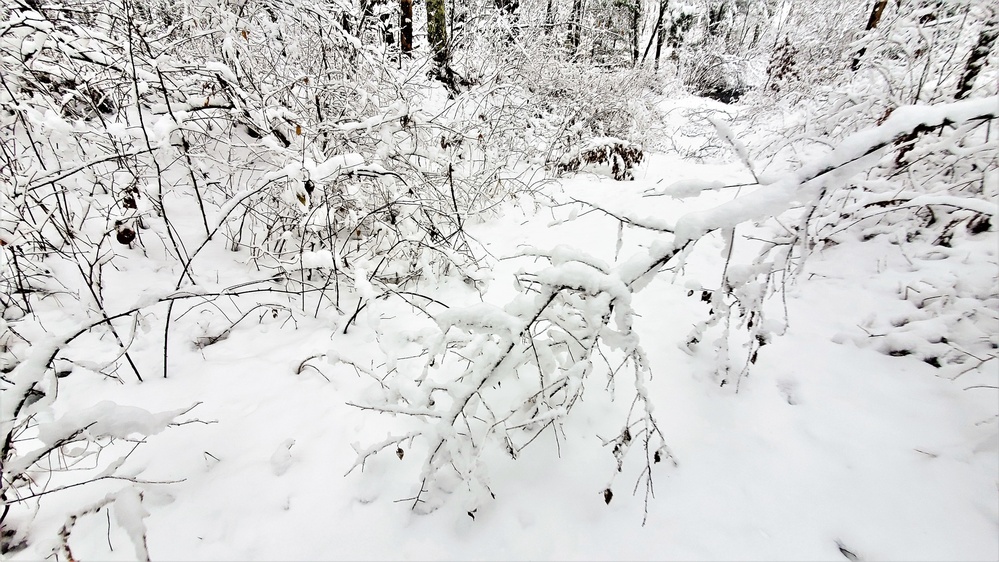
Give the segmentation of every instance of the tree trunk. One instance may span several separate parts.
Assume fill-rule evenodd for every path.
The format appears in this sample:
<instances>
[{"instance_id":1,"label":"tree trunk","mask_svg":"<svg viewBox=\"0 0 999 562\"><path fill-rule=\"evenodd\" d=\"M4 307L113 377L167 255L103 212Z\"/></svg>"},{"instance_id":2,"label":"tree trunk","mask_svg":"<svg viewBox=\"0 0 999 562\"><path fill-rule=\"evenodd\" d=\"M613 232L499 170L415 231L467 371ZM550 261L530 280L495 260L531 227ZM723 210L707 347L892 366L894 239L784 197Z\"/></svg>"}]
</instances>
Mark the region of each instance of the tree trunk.
<instances>
[{"instance_id":1,"label":"tree trunk","mask_svg":"<svg viewBox=\"0 0 999 562\"><path fill-rule=\"evenodd\" d=\"M993 14L991 19L980 32L978 42L968 57L964 73L959 83L955 99L960 100L966 98L971 91L982 68L999 35L999 23L996 18L996 14Z\"/></svg>"},{"instance_id":2,"label":"tree trunk","mask_svg":"<svg viewBox=\"0 0 999 562\"><path fill-rule=\"evenodd\" d=\"M413 47L413 0L399 0L400 8L400 36L401 52L404 54L410 54Z\"/></svg>"},{"instance_id":3,"label":"tree trunk","mask_svg":"<svg viewBox=\"0 0 999 562\"><path fill-rule=\"evenodd\" d=\"M436 78L445 86L451 96L457 94L458 90L456 76L450 65L450 57L447 34L447 21L444 0L426 0L427 17L428 21L427 30L427 38L433 52Z\"/></svg>"},{"instance_id":4,"label":"tree trunk","mask_svg":"<svg viewBox=\"0 0 999 562\"><path fill-rule=\"evenodd\" d=\"M660 25L656 37L656 49L654 63L654 70L658 71L660 63L662 46L665 41L667 32L665 25ZM661 14L665 12L668 7L668 0L662 0L661 5Z\"/></svg>"},{"instance_id":5,"label":"tree trunk","mask_svg":"<svg viewBox=\"0 0 999 562\"><path fill-rule=\"evenodd\" d=\"M583 10L583 0L574 0L571 14L570 16L568 41L571 53L574 55L577 53L581 39L581 30Z\"/></svg>"},{"instance_id":6,"label":"tree trunk","mask_svg":"<svg viewBox=\"0 0 999 562\"><path fill-rule=\"evenodd\" d=\"M888 0L876 0L873 7L872 12L869 18L865 31L869 31L875 28L879 23Z\"/></svg>"},{"instance_id":7,"label":"tree trunk","mask_svg":"<svg viewBox=\"0 0 999 562\"><path fill-rule=\"evenodd\" d=\"M433 52L434 60L438 69L443 72L448 65L448 53L446 19L444 0L426 0L427 22L427 38Z\"/></svg>"},{"instance_id":8,"label":"tree trunk","mask_svg":"<svg viewBox=\"0 0 999 562\"><path fill-rule=\"evenodd\" d=\"M638 65L639 58L640 25L641 15L641 0L634 0L628 7L631 11L631 40L632 59L633 65Z\"/></svg>"},{"instance_id":9,"label":"tree trunk","mask_svg":"<svg viewBox=\"0 0 999 562\"><path fill-rule=\"evenodd\" d=\"M659 35L660 31L663 27L664 14L667 6L667 0L661 0L659 7L659 11L657 19L642 57L643 65L647 57L653 43Z\"/></svg>"},{"instance_id":10,"label":"tree trunk","mask_svg":"<svg viewBox=\"0 0 999 562\"><path fill-rule=\"evenodd\" d=\"M888 0L874 0L872 9L865 31L869 31L877 27L879 23ZM853 60L851 66L851 70L855 71L859 69L861 59L866 52L866 48L861 48L857 55Z\"/></svg>"},{"instance_id":11,"label":"tree trunk","mask_svg":"<svg viewBox=\"0 0 999 562\"><path fill-rule=\"evenodd\" d=\"M548 0L546 13L545 20L545 34L551 33L554 27L555 23L555 10L553 4L553 0Z\"/></svg>"},{"instance_id":12,"label":"tree trunk","mask_svg":"<svg viewBox=\"0 0 999 562\"><path fill-rule=\"evenodd\" d=\"M723 0L708 8L708 33L715 37L719 36L722 28L722 24L725 18L728 8L727 2Z\"/></svg>"}]
</instances>

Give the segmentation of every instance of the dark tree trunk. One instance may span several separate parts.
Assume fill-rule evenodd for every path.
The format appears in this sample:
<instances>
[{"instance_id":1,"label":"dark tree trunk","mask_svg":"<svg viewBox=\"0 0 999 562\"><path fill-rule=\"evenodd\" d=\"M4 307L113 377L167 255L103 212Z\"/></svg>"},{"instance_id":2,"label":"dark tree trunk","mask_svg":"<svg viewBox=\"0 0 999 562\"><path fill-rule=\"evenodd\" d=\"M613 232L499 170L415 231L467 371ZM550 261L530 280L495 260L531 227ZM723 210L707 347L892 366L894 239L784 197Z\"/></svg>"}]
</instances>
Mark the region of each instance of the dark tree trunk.
<instances>
[{"instance_id":1,"label":"dark tree trunk","mask_svg":"<svg viewBox=\"0 0 999 562\"><path fill-rule=\"evenodd\" d=\"M662 28L657 35L656 40L656 47L654 63L654 69L658 71L660 63L662 47L665 39L666 32L665 28Z\"/></svg>"},{"instance_id":2,"label":"dark tree trunk","mask_svg":"<svg viewBox=\"0 0 999 562\"><path fill-rule=\"evenodd\" d=\"M395 32L391 20L391 13L384 13L379 15L379 20L382 32L384 42L389 45L393 45L395 42Z\"/></svg>"},{"instance_id":3,"label":"dark tree trunk","mask_svg":"<svg viewBox=\"0 0 999 562\"><path fill-rule=\"evenodd\" d=\"M888 0L874 0L872 9L865 31L869 31L876 28L879 23ZM851 66L851 70L855 71L859 69L860 63L863 56L866 52L866 48L861 48L857 55L853 60Z\"/></svg>"},{"instance_id":4,"label":"dark tree trunk","mask_svg":"<svg viewBox=\"0 0 999 562\"><path fill-rule=\"evenodd\" d=\"M430 44L433 54L436 78L445 86L451 95L457 94L458 90L456 76L450 65L450 57L447 33L447 21L444 0L426 0L427 17L428 21L427 30L428 43Z\"/></svg>"},{"instance_id":5,"label":"dark tree trunk","mask_svg":"<svg viewBox=\"0 0 999 562\"><path fill-rule=\"evenodd\" d=\"M877 27L879 23L888 0L876 0L867 24L865 31L869 31Z\"/></svg>"},{"instance_id":6,"label":"dark tree trunk","mask_svg":"<svg viewBox=\"0 0 999 562\"><path fill-rule=\"evenodd\" d=\"M572 55L576 54L580 45L581 37L581 30L583 11L583 0L574 0L570 16L568 42Z\"/></svg>"},{"instance_id":7,"label":"dark tree trunk","mask_svg":"<svg viewBox=\"0 0 999 562\"><path fill-rule=\"evenodd\" d=\"M401 52L405 54L411 53L413 46L413 0L399 0L400 8L400 38Z\"/></svg>"},{"instance_id":8,"label":"dark tree trunk","mask_svg":"<svg viewBox=\"0 0 999 562\"><path fill-rule=\"evenodd\" d=\"M628 7L630 11L632 61L633 65L637 65L639 60L640 23L641 17L641 0L634 0Z\"/></svg>"},{"instance_id":9,"label":"dark tree trunk","mask_svg":"<svg viewBox=\"0 0 999 562\"><path fill-rule=\"evenodd\" d=\"M554 27L555 23L555 10L553 4L553 0L548 0L546 13L545 20L545 33L547 34L551 33Z\"/></svg>"},{"instance_id":10,"label":"dark tree trunk","mask_svg":"<svg viewBox=\"0 0 999 562\"><path fill-rule=\"evenodd\" d=\"M657 19L646 47L642 56L642 62L644 63L653 44L660 35L661 30L664 28L663 23L665 11L669 0L661 0L659 7L659 11Z\"/></svg>"},{"instance_id":11,"label":"dark tree trunk","mask_svg":"<svg viewBox=\"0 0 999 562\"><path fill-rule=\"evenodd\" d=\"M722 24L728 10L727 1L723 0L722 1L710 7L708 11L708 33L713 36L719 36L722 28Z\"/></svg>"},{"instance_id":12,"label":"dark tree trunk","mask_svg":"<svg viewBox=\"0 0 999 562\"><path fill-rule=\"evenodd\" d=\"M982 68L999 35L999 23L995 18L997 14L993 14L993 19L986 23L985 27L981 30L977 44L968 57L964 73L959 83L955 99L960 100L966 98L971 91Z\"/></svg>"},{"instance_id":13,"label":"dark tree trunk","mask_svg":"<svg viewBox=\"0 0 999 562\"><path fill-rule=\"evenodd\" d=\"M428 24L427 25L427 38L432 50L435 63L438 69L442 71L448 66L449 57L448 52L446 18L444 0L426 0L426 7Z\"/></svg>"},{"instance_id":14,"label":"dark tree trunk","mask_svg":"<svg viewBox=\"0 0 999 562\"><path fill-rule=\"evenodd\" d=\"M656 37L656 47L654 69L658 71L660 63L662 47L666 38L667 30L665 25L660 25ZM668 7L668 0L663 0L661 3L661 14L665 12ZM660 15L662 19L664 16Z\"/></svg>"}]
</instances>

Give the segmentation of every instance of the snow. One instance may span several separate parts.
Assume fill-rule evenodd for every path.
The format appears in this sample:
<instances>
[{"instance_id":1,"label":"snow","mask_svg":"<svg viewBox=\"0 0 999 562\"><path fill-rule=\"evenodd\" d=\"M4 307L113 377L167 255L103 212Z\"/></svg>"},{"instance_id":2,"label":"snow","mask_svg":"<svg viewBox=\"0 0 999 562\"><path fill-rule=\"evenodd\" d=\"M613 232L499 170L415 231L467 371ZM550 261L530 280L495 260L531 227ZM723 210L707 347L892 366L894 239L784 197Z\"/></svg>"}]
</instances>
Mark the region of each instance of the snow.
<instances>
[{"instance_id":1,"label":"snow","mask_svg":"<svg viewBox=\"0 0 999 562\"><path fill-rule=\"evenodd\" d=\"M183 413L186 409L154 414L140 408L120 405L110 401L102 401L89 408L73 411L53 422L39 425L37 439L47 446L52 446L71 434L79 428L85 428L90 434L103 435L120 438L126 438L133 434L146 435L155 435L167 427L179 413Z\"/></svg>"},{"instance_id":2,"label":"snow","mask_svg":"<svg viewBox=\"0 0 999 562\"><path fill-rule=\"evenodd\" d=\"M682 198L696 196L702 191L716 190L724 187L726 183L718 181L709 181L697 178L676 181L664 188L656 191L655 193L661 195L668 195L677 198Z\"/></svg>"},{"instance_id":3,"label":"snow","mask_svg":"<svg viewBox=\"0 0 999 562\"><path fill-rule=\"evenodd\" d=\"M103 401L90 407L75 410L51 422L38 423L36 439L42 444L37 449L12 459L6 468L11 474L20 474L24 472L43 455L53 448L75 438L80 431L94 437L106 437L123 439L139 435L154 435L162 431L180 414L191 409L187 408L157 414L153 414L141 408L130 406L122 406L110 401Z\"/></svg>"},{"instance_id":4,"label":"snow","mask_svg":"<svg viewBox=\"0 0 999 562\"><path fill-rule=\"evenodd\" d=\"M114 508L116 520L126 532L135 547L136 556L137 560L149 560L146 541L146 529L143 521L149 514L142 505L142 498L140 492L134 488L125 488L117 493L114 499Z\"/></svg>"},{"instance_id":5,"label":"snow","mask_svg":"<svg viewBox=\"0 0 999 562\"><path fill-rule=\"evenodd\" d=\"M823 158L814 159L792 175L782 178L751 193L710 210L687 214L676 225L676 247L695 239L712 230L770 216L778 215L795 203L807 203L817 192L819 182L812 181L828 173L857 162L874 149L883 147L901 134L920 125L936 125L946 121L960 123L974 119L981 119L999 114L999 96L929 106L905 106L898 109L880 126L853 134ZM733 134L726 128L722 129L726 136Z\"/></svg>"},{"instance_id":6,"label":"snow","mask_svg":"<svg viewBox=\"0 0 999 562\"><path fill-rule=\"evenodd\" d=\"M279 445L270 460L272 469L275 476L281 476L285 474L293 464L293 457L291 453L291 449L295 443L295 439L287 439Z\"/></svg>"},{"instance_id":7,"label":"snow","mask_svg":"<svg viewBox=\"0 0 999 562\"><path fill-rule=\"evenodd\" d=\"M882 292L858 293L854 286L879 259L876 252L858 256L842 251L820 259L820 267L838 271L837 277L797 286L790 300L791 329L769 346L739 395L720 390L704 379L703 362L661 342L676 341L693 310L685 296L658 279L636 296L635 308L646 312L637 321L655 375L648 387L678 467L655 470L655 491L646 528L641 527L642 501L630 493L638 468L625 464L626 473L613 480L614 500L606 506L602 494L616 461L592 437L568 431L558 447L549 432L513 460L495 457L490 486L498 499L476 510L474 521L457 506L418 516L400 501L415 491L406 469L413 466L410 432L385 440L385 431L397 422L342 404L372 382L344 364L323 367L330 382L314 374L293 375L288 365L311 350L328 348L329 329L309 321L297 331L249 329L198 354L179 357L177 379L127 387L93 380L66 379L65 395L93 395L171 409L198 397L202 417L219 423L174 428L150 438L142 453L159 476L187 480L157 487L174 498L170 503L148 507L124 487L112 509L134 543L144 531L152 559L242 559L419 558L456 559L839 559L839 545L866 559L994 559L999 550L997 537L995 404L985 390L963 391L915 359L891 357L866 349L832 343L833 333L860 321L866 310L878 310ZM543 237L557 248L546 253L557 265L544 281L627 294L602 278L613 252L614 221L592 215L550 229L544 215L522 215L512 208L505 219L474 227L492 254L523 256L497 263L492 275L501 282L529 259L519 244ZM683 163L657 155L632 187L596 179L566 180L564 190L606 204L639 197L645 186ZM515 318L489 304L435 315L441 324L510 332L520 329ZM556 419L610 430L603 418L615 405L593 394L567 417L563 409L542 410L525 424ZM99 532L92 539L78 538L73 552L98 558L111 555ZM360 357L372 351L362 336L339 336L332 346ZM363 453L389 447L387 456L367 456L363 471L347 474L357 458L351 442ZM127 418L154 431L169 420L137 412ZM632 249L643 244L628 233Z\"/></svg>"},{"instance_id":8,"label":"snow","mask_svg":"<svg viewBox=\"0 0 999 562\"><path fill-rule=\"evenodd\" d=\"M303 252L301 258L302 267L307 269L316 268L323 268L332 269L334 266L334 261L333 253L329 250L320 250L318 251L313 251Z\"/></svg>"},{"instance_id":9,"label":"snow","mask_svg":"<svg viewBox=\"0 0 999 562\"><path fill-rule=\"evenodd\" d=\"M709 305L699 291L716 288L728 243L719 231L813 200L822 170L851 161L910 125L980 115L997 109L992 98L935 109L898 110L885 124L796 171L736 194L720 188L746 176L740 163L693 163L674 155L648 154L632 183L582 175L545 187L564 206L541 212L507 202L495 218L466 227L487 253L473 277L493 280L482 292L446 278L418 289L451 306L410 307L390 298L362 266L351 270L354 289L343 315L328 305L312 315L269 308L232 327L229 337L204 347L190 344L204 309L174 315L170 376L127 385L101 371L101 357L112 344L69 323L55 307L49 317L62 336L36 342L3 384L2 417L8 421L29 387L55 388L47 364L56 352L95 359L58 382L59 393L46 396L55 416L32 423L27 458L81 429L118 445L143 434L145 443L114 465L142 482L105 479L48 496L34 522L40 539L8 558L31 561L48 556L69 509L107 501L117 529L113 549L104 513L83 515L71 543L78 559L242 560L341 559L709 559L840 560L847 549L863 559L994 560L999 556L999 420L994 363L948 379L918 356L892 357L877 347L916 350L948 328L931 303L958 291L970 300L962 311L966 325L995 286L995 228L983 235L960 275L887 241L816 248L798 282L788 282L786 332L771 339L737 393L714 379L717 354L682 345ZM616 329L634 332L621 348L642 344L651 381L573 356L563 345L527 347L524 314L536 311L550 293L523 295L513 287L518 273L522 283L578 290L578 307L619 306ZM640 479L646 466L637 448L619 471L609 443L633 420L630 388L649 398L675 463L651 464L655 495L645 507ZM564 405L546 397L504 419L449 425L466 403L551 383L557 372L576 401ZM135 294L107 294L109 311L157 307L157 295L209 295L206 286L166 287L148 257L136 254L121 262ZM419 447L465 430L474 437L466 450L447 442L454 470L434 484L458 486L432 514L411 510L429 463ZM357 154L342 154L323 162L290 162L271 178L327 178L364 164ZM992 201L900 193L905 205L948 205L996 216ZM463 369L500 360L503 343L533 358L516 373ZM642 232L577 201L613 211L640 209L662 232ZM753 282L763 267L732 264L726 277L755 297L765 289ZM517 440L516 460L506 453L501 437L523 427L550 424L529 446ZM142 366L157 373L164 342L157 340L130 348ZM332 250L301 251L300 268L334 268ZM238 190L213 213L216 228L254 193ZM577 328L579 319L556 309L542 320ZM685 257L684 266L653 276L664 257ZM870 343L880 321L908 326ZM463 483L455 475L485 467L488 480ZM925 309L899 296L904 286L918 292ZM403 386L388 388L391 375L416 373ZM770 322L783 323L782 304L773 298ZM736 258L753 255L739 230ZM349 330L342 329L355 306L364 308ZM479 442L478 422L496 432ZM388 117L346 127L376 127ZM497 498L472 504L483 496L482 484ZM121 548L122 534L135 550Z\"/></svg>"},{"instance_id":10,"label":"snow","mask_svg":"<svg viewBox=\"0 0 999 562\"><path fill-rule=\"evenodd\" d=\"M452 326L470 330L483 331L483 333L497 333L506 339L511 340L524 328L523 323L518 316L512 315L493 305L486 303L479 303L456 310L450 309L437 315L436 320L442 331L446 332Z\"/></svg>"}]
</instances>

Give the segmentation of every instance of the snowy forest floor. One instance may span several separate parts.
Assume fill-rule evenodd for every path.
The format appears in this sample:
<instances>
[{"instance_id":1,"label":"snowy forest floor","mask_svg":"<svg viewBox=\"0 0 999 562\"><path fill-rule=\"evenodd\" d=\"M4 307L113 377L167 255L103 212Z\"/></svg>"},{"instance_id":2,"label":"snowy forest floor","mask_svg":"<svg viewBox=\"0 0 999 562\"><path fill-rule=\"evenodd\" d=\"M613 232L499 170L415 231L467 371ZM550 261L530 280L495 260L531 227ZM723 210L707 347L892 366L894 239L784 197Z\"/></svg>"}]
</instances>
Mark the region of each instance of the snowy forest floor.
<instances>
[{"instance_id":1,"label":"snowy forest floor","mask_svg":"<svg viewBox=\"0 0 999 562\"><path fill-rule=\"evenodd\" d=\"M161 484L143 485L147 547L153 560L496 559L551 559L994 560L999 558L999 415L994 361L950 379L918 357L883 354L864 330L905 314L913 306L899 295L927 275L956 275L881 238L817 250L767 308L788 329L764 348L738 389L719 387L712 354L688 351L682 343L705 306L695 288L715 286L725 258L720 234L707 237L681 271L663 273L636 296L637 329L654 371L651 392L660 424L677 465L656 464L645 526L644 483L632 494L644 466L626 464L622 473L598 436L611 439L616 426L607 417L623 406L591 388L563 429L545 431L516 461L498 454L488 462L494 500L470 516L462 506L449 504L429 515L414 514L406 501L418 490L419 455L379 455L345 477L357 458L354 451L405 427L406 420L358 408L376 383L360 370L382 371L379 347L427 320L397 301L373 301L344 335L341 318L326 313L241 323L223 340L204 347L174 345L170 378L125 385L110 379L70 376L62 380L57 408L67 412L108 400L157 412L199 405L185 417L205 421L168 428L137 449L121 470ZM507 202L494 219L467 227L493 274L483 294L449 279L420 290L452 306L482 300L502 306L514 295L513 274L533 261L513 256L525 245L547 248L564 243L612 263L651 243L653 236L624 228L621 251L617 250L618 220L572 203L575 198L609 209L667 218L733 198L731 189L684 200L641 196L647 190L687 178L737 183L747 179L738 163L688 161L675 154L649 154L630 183L588 173L548 184L545 192L564 206L536 207L533 201ZM136 554L126 532L103 510L79 518L69 543L78 559L132 559ZM36 525L57 541L69 505L84 504L123 486L110 479L43 497ZM995 230L978 245L967 245L968 263L995 282ZM16 561L45 557L56 543L39 541L12 556ZM162 350L153 343L131 352L153 357ZM749 243L736 242L735 253L752 251ZM601 491L614 488L614 502L606 503Z\"/></svg>"}]
</instances>

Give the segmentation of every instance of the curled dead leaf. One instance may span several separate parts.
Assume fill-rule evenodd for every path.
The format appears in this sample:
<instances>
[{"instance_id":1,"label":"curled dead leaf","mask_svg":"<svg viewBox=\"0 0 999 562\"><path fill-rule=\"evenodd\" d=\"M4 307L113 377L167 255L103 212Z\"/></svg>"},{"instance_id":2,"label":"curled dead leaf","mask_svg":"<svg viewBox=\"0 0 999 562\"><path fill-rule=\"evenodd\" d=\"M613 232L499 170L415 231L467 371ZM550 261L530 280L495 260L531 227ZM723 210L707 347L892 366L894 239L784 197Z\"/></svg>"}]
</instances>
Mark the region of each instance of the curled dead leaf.
<instances>
[{"instance_id":1,"label":"curled dead leaf","mask_svg":"<svg viewBox=\"0 0 999 562\"><path fill-rule=\"evenodd\" d=\"M117 231L116 236L117 241L123 245L127 245L131 243L136 237L135 231L130 228L126 227L122 227Z\"/></svg>"}]
</instances>

